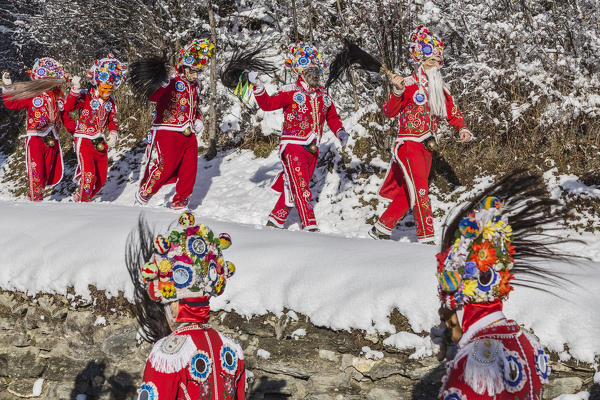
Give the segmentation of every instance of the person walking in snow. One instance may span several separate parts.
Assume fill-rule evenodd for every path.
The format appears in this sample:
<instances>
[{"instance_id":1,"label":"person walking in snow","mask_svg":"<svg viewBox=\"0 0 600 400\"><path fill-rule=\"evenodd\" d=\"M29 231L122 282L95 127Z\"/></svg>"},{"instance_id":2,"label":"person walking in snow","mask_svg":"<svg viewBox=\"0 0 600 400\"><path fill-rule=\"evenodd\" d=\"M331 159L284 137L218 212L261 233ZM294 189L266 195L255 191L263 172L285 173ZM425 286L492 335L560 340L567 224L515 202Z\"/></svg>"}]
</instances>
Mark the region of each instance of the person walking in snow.
<instances>
[{"instance_id":1,"label":"person walking in snow","mask_svg":"<svg viewBox=\"0 0 600 400\"><path fill-rule=\"evenodd\" d=\"M309 231L318 230L312 202L312 193L309 186L318 160L319 148L325 121L343 146L347 144L348 137L331 98L326 90L318 83L326 65L316 47L308 43L297 42L290 48L290 57L286 61L286 65L297 77L296 82L282 87L273 97L267 93L263 83L256 72L250 72L247 77L254 86L253 90L257 105L266 112L283 108L284 118L279 151L283 169L276 179L272 187L280 196L268 218L267 226L283 228L291 208L295 205L301 220L302 229Z\"/></svg>"},{"instance_id":2,"label":"person walking in snow","mask_svg":"<svg viewBox=\"0 0 600 400\"><path fill-rule=\"evenodd\" d=\"M195 184L197 172L198 147L196 135L200 135L204 128L200 106L200 89L198 81L199 74L206 66L215 53L215 44L208 39L194 39L180 50L177 68L171 68L164 82L149 97L149 101L156 103L153 122L143 169L143 176L136 194L136 201L144 206L150 199L165 184L176 183L175 194L170 204L171 209L186 209Z\"/></svg>"},{"instance_id":3,"label":"person walking in snow","mask_svg":"<svg viewBox=\"0 0 600 400\"><path fill-rule=\"evenodd\" d=\"M46 186L53 186L59 183L63 176L63 160L58 133L62 125L70 132L74 131L75 123L65 111L64 106L65 96L59 86L67 76L61 64L48 56L40 59L36 59L32 68L28 73L32 81L40 81L53 83L57 85L31 97L17 98L9 72L2 73L3 92L2 96L6 108L14 110L27 109L26 124L25 155L28 181L28 198L32 201L42 201L44 196L43 191Z\"/></svg>"},{"instance_id":4,"label":"person walking in snow","mask_svg":"<svg viewBox=\"0 0 600 400\"><path fill-rule=\"evenodd\" d=\"M392 77L392 92L383 107L385 117L392 118L399 116L399 132L393 148L393 156L383 184L379 192L379 196L392 201L368 233L375 239L390 239L392 231L410 208L413 208L413 213L416 224L417 237L420 242L433 243L434 231L432 209L428 194L428 178L431 166L432 152L436 142L439 120L446 120L459 134L461 142L469 141L474 137L466 126L463 118L440 73L440 69L443 64L443 42L423 25L419 25L410 38L410 52L414 61L420 64L412 76L404 78L397 74Z\"/></svg>"},{"instance_id":5,"label":"person walking in snow","mask_svg":"<svg viewBox=\"0 0 600 400\"><path fill-rule=\"evenodd\" d=\"M117 143L119 126L117 118L117 107L113 93L125 80L127 72L127 66L115 58L113 54L108 54L106 58L95 60L87 75L88 80L94 86L90 89L81 89L80 84L81 77L73 77L71 90L65 105L65 111L70 112L79 110L79 117L74 135L74 146L78 162L74 182L79 184L79 188L72 197L75 202L89 202L100 190L106 182L108 167L108 148L115 148ZM108 129L108 139L105 134Z\"/></svg>"},{"instance_id":6,"label":"person walking in snow","mask_svg":"<svg viewBox=\"0 0 600 400\"><path fill-rule=\"evenodd\" d=\"M520 284L550 292L562 280L561 276L547 268L545 262L552 260L572 262L574 257L556 252L554 245L565 242L564 238L554 236L543 230L568 216L567 208L548 196L542 177L521 171L515 171L486 189L472 201L461 207L445 225L440 252L437 256L438 291L441 303L442 326L431 330L432 341L442 345L439 359L448 358L447 368L439 396L440 400L491 399L543 399L543 384L547 383L550 371L549 357L535 337L513 320L507 319L503 312L503 301L507 300L513 286ZM457 313L462 309L462 319Z\"/></svg>"},{"instance_id":7,"label":"person walking in snow","mask_svg":"<svg viewBox=\"0 0 600 400\"><path fill-rule=\"evenodd\" d=\"M138 399L148 400L211 399L245 400L246 376L243 351L237 342L213 329L209 324L210 310L209 299L223 293L227 280L233 276L235 269L233 263L224 260L222 252L231 245L231 237L225 233L216 235L205 225L196 225L194 214L185 211L179 218L177 226L165 235L158 235L155 239L145 223L139 223L137 232L132 233L128 240L126 259L129 272L135 288L136 317L141 326L142 337L153 344L138 392Z\"/></svg>"}]
</instances>

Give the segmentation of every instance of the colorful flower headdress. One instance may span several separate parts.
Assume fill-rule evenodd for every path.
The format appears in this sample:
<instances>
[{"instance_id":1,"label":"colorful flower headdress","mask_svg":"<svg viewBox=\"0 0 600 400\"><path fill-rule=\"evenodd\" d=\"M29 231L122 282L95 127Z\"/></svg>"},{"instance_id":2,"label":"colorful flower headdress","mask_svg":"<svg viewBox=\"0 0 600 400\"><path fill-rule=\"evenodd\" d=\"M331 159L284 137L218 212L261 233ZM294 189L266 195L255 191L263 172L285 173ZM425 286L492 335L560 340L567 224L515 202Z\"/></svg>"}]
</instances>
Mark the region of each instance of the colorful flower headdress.
<instances>
[{"instance_id":1,"label":"colorful flower headdress","mask_svg":"<svg viewBox=\"0 0 600 400\"><path fill-rule=\"evenodd\" d=\"M461 220L455 233L456 238L453 245L448 248L445 253L437 254L438 262L437 276L439 285L438 289L441 300L447 308L456 309L466 303L475 303L490 302L496 299L505 300L512 289L510 282L515 277L511 272L514 262L513 256L515 252L511 243L512 235L512 229L507 220L506 216L502 214L502 204L497 197L486 197L482 204L482 209L472 213L468 217Z\"/></svg>"},{"instance_id":2,"label":"colorful flower headdress","mask_svg":"<svg viewBox=\"0 0 600 400\"><path fill-rule=\"evenodd\" d=\"M409 50L415 62L422 62L432 56L439 56L441 60L440 65L443 65L443 55L444 45L437 35L429 31L423 24L419 24L416 30L410 37L409 41L410 43Z\"/></svg>"},{"instance_id":3,"label":"colorful flower headdress","mask_svg":"<svg viewBox=\"0 0 600 400\"><path fill-rule=\"evenodd\" d=\"M322 74L326 68L326 64L323 60L318 50L314 45L298 41L290 47L290 58L285 60L285 65L298 75L300 75L304 69L310 66L316 66L319 70L320 74Z\"/></svg>"},{"instance_id":4,"label":"colorful flower headdress","mask_svg":"<svg viewBox=\"0 0 600 400\"><path fill-rule=\"evenodd\" d=\"M52 58L48 57L44 57L40 59L35 59L33 67L27 71L32 80L37 80L47 78L63 78L67 79L69 76L65 73L62 65L58 62Z\"/></svg>"},{"instance_id":5,"label":"colorful flower headdress","mask_svg":"<svg viewBox=\"0 0 600 400\"><path fill-rule=\"evenodd\" d=\"M141 269L141 274L148 293L154 301L165 303L187 298L197 298L203 296L220 296L223 292L227 281L235 272L235 267L233 263L224 260L222 252L231 245L231 238L226 232L216 236L208 227L201 225L195 225L195 216L190 212L185 212L179 217L177 227L167 235L158 235L154 240L152 257Z\"/></svg>"},{"instance_id":6,"label":"colorful flower headdress","mask_svg":"<svg viewBox=\"0 0 600 400\"><path fill-rule=\"evenodd\" d=\"M215 43L206 38L201 39L194 39L191 41L180 50L178 65L201 69L205 68L209 59L212 58L216 50Z\"/></svg>"},{"instance_id":7,"label":"colorful flower headdress","mask_svg":"<svg viewBox=\"0 0 600 400\"><path fill-rule=\"evenodd\" d=\"M100 84L111 84L116 90L124 81L127 74L127 64L122 63L114 57L113 53L109 53L106 57L99 60L95 60L94 63L88 72L87 76L92 85L96 86Z\"/></svg>"}]
</instances>

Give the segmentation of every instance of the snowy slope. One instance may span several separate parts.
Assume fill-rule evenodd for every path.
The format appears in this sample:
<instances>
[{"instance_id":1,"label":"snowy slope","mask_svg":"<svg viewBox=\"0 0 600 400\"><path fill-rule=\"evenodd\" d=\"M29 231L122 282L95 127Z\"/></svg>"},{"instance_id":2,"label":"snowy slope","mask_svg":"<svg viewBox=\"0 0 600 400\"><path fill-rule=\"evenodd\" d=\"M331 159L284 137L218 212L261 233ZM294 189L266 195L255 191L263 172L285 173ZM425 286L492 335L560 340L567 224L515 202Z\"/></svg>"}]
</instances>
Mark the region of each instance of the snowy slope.
<instances>
[{"instance_id":1,"label":"snowy slope","mask_svg":"<svg viewBox=\"0 0 600 400\"><path fill-rule=\"evenodd\" d=\"M287 308L307 316L315 324L336 329L362 329L369 332L395 333L387 317L393 308L397 308L408 320L416 332L427 331L436 321L437 305L434 271L435 247L410 243L378 242L361 238L347 238L341 236L269 229L256 225L234 223L206 217L203 205L197 213L202 221L218 232L229 232L233 239L233 246L225 252L226 258L237 265L238 271L229 283L224 295L213 301L213 309L233 310L248 317L269 312L280 314ZM78 204L49 202L38 204L2 201L0 208L0 288L21 290L33 294L43 291L65 293L68 286L73 286L78 294L88 296L88 283L113 295L122 290L130 298L132 291L123 258L126 237L138 218L141 208L107 203ZM600 331L600 314L595 311L599 298L596 288L600 287L600 263L596 262L576 267L557 265L552 267L572 272L572 279L576 284L557 292L569 301L523 288L516 289L506 307L506 314L533 330L551 350L560 352L566 343L573 357L590 363L600 352L600 337L589 333ZM179 214L166 209L149 207L143 210L149 221L160 231L164 230ZM596 241L595 251L600 252Z\"/></svg>"}]
</instances>

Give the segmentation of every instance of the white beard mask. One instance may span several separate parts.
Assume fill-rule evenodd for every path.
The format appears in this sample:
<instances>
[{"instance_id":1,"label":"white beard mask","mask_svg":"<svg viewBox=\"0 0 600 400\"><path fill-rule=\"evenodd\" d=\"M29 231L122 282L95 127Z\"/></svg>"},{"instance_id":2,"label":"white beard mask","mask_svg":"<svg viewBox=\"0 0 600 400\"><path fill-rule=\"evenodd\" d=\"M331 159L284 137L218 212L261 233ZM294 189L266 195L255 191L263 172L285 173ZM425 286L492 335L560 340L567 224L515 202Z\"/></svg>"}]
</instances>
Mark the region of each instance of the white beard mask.
<instances>
[{"instance_id":1,"label":"white beard mask","mask_svg":"<svg viewBox=\"0 0 600 400\"><path fill-rule=\"evenodd\" d=\"M424 71L428 79L428 93L430 112L438 118L447 119L446 100L443 88L444 84L439 67L433 67Z\"/></svg>"}]
</instances>

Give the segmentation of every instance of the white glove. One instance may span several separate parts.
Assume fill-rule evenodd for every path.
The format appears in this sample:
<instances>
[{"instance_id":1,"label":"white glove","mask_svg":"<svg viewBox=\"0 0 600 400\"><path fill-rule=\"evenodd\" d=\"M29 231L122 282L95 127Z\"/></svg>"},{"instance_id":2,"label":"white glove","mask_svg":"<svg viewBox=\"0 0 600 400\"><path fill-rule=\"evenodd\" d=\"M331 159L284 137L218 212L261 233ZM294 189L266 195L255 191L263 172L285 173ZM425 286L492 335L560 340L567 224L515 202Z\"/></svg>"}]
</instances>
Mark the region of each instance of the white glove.
<instances>
[{"instance_id":1,"label":"white glove","mask_svg":"<svg viewBox=\"0 0 600 400\"><path fill-rule=\"evenodd\" d=\"M263 83L258 75L258 72L254 71L252 71L248 73L248 78L249 82L253 84L256 91L257 90L261 90L265 87Z\"/></svg>"},{"instance_id":2,"label":"white glove","mask_svg":"<svg viewBox=\"0 0 600 400\"><path fill-rule=\"evenodd\" d=\"M194 121L194 130L197 135L199 135L203 132L204 126L202 120L198 119Z\"/></svg>"},{"instance_id":3,"label":"white glove","mask_svg":"<svg viewBox=\"0 0 600 400\"><path fill-rule=\"evenodd\" d=\"M7 86L12 85L12 81L10 77L10 73L7 71L5 71L2 75L2 81L3 85Z\"/></svg>"},{"instance_id":4,"label":"white glove","mask_svg":"<svg viewBox=\"0 0 600 400\"><path fill-rule=\"evenodd\" d=\"M115 148L117 143L118 137L118 136L117 132L113 131L111 132L110 132L107 141L106 139L107 144L110 149Z\"/></svg>"},{"instance_id":5,"label":"white glove","mask_svg":"<svg viewBox=\"0 0 600 400\"><path fill-rule=\"evenodd\" d=\"M81 77L77 76L73 76L71 80L71 86L72 90L77 91L79 91L81 87L80 83L81 81Z\"/></svg>"},{"instance_id":6,"label":"white glove","mask_svg":"<svg viewBox=\"0 0 600 400\"><path fill-rule=\"evenodd\" d=\"M348 141L349 137L349 135L345 130L341 129L338 133L337 136L340 141L342 147L346 145Z\"/></svg>"},{"instance_id":7,"label":"white glove","mask_svg":"<svg viewBox=\"0 0 600 400\"><path fill-rule=\"evenodd\" d=\"M252 71L248 73L248 79L251 83L255 84L258 78L258 72L254 71Z\"/></svg>"}]
</instances>

